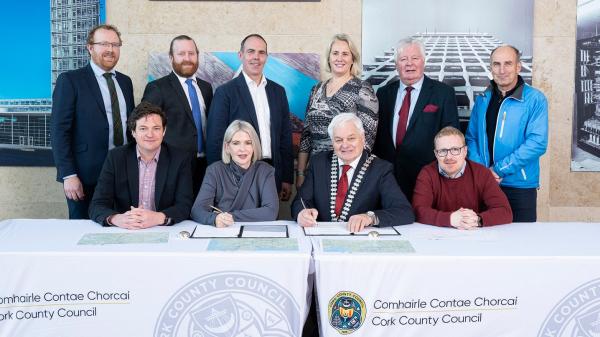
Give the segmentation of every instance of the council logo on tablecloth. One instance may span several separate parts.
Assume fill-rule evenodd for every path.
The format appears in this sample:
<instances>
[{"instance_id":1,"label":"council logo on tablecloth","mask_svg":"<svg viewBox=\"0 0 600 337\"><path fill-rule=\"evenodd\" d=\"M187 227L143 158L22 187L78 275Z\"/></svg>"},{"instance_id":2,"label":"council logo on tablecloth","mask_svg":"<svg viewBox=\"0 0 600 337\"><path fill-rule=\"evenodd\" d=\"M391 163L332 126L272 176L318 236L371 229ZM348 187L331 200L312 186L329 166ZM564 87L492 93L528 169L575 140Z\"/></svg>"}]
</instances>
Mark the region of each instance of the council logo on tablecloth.
<instances>
[{"instance_id":1,"label":"council logo on tablecloth","mask_svg":"<svg viewBox=\"0 0 600 337\"><path fill-rule=\"evenodd\" d=\"M270 336L277 337L298 336L301 325L300 320L303 316L297 303L291 293L274 281L256 274L238 271L232 271L209 274L194 280L183 287L172 296L161 312L154 330L154 337L199 337Z\"/></svg>"},{"instance_id":2,"label":"council logo on tablecloth","mask_svg":"<svg viewBox=\"0 0 600 337\"><path fill-rule=\"evenodd\" d=\"M340 334L344 335L352 333L361 327L366 317L366 308L364 300L356 293L348 291L340 291L330 299L328 306L328 315L331 326L337 330Z\"/></svg>"},{"instance_id":3,"label":"council logo on tablecloth","mask_svg":"<svg viewBox=\"0 0 600 337\"><path fill-rule=\"evenodd\" d=\"M538 337L600 337L600 279L597 279L582 285L564 297L553 309L547 317L538 333Z\"/></svg>"}]
</instances>

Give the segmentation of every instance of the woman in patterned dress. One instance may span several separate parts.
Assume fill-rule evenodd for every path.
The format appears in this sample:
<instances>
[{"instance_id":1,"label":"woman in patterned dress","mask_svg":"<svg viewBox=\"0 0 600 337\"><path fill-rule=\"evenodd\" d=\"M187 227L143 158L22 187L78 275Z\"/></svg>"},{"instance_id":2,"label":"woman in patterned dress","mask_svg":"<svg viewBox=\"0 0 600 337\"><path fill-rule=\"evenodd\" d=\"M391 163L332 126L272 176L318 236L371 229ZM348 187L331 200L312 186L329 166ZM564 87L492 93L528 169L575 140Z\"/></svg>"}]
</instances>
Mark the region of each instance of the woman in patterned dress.
<instances>
[{"instance_id":1,"label":"woman in patterned dress","mask_svg":"<svg viewBox=\"0 0 600 337\"><path fill-rule=\"evenodd\" d=\"M312 88L305 116L303 131L301 137L296 184L299 188L304 180L304 175L310 156L320 152L332 150L332 145L327 133L327 129L332 119L338 114L348 112L356 114L362 121L365 129L366 143L366 149L370 152L374 143L377 129L378 111L378 100L369 82L359 79L360 69L360 56L355 45L346 34L336 34L329 45L327 69L332 75L329 79L320 82Z\"/></svg>"}]
</instances>

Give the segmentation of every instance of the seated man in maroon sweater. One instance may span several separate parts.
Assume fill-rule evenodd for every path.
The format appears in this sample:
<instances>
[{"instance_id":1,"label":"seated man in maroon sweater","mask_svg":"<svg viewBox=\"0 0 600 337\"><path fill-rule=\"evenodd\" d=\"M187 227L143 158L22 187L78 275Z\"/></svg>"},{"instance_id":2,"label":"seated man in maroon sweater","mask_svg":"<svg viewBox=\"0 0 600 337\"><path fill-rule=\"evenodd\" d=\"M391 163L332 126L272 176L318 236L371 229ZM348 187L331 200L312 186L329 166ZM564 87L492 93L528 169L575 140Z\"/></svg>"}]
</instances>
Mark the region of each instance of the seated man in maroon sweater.
<instances>
[{"instance_id":1,"label":"seated man in maroon sweater","mask_svg":"<svg viewBox=\"0 0 600 337\"><path fill-rule=\"evenodd\" d=\"M512 212L508 201L489 169L477 163L466 159L467 153L467 148L464 135L456 128L449 126L439 131L434 139L436 161L424 167L420 172L417 179L412 203L416 216L416 221L421 223L447 227L451 226L460 229L473 229L479 227L510 223L512 219Z\"/></svg>"}]
</instances>

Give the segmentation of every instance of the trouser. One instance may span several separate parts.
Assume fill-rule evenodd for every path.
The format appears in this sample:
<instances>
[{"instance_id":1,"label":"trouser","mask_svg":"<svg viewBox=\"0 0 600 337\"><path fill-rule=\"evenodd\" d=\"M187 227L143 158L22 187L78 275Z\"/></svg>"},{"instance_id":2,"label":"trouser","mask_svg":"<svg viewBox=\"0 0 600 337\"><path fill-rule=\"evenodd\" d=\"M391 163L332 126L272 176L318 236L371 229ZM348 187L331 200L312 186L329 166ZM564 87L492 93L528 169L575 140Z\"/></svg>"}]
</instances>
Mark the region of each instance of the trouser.
<instances>
[{"instance_id":1,"label":"trouser","mask_svg":"<svg viewBox=\"0 0 600 337\"><path fill-rule=\"evenodd\" d=\"M67 198L67 203L69 214L69 219L73 220L80 219L89 219L89 206L91 202L95 189L96 185L83 185L83 191L85 195L84 199L79 201L75 201Z\"/></svg>"},{"instance_id":2,"label":"trouser","mask_svg":"<svg viewBox=\"0 0 600 337\"><path fill-rule=\"evenodd\" d=\"M537 218L536 210L537 194L537 188L516 188L501 186L501 188L507 197L513 213L513 222L536 222Z\"/></svg>"}]
</instances>

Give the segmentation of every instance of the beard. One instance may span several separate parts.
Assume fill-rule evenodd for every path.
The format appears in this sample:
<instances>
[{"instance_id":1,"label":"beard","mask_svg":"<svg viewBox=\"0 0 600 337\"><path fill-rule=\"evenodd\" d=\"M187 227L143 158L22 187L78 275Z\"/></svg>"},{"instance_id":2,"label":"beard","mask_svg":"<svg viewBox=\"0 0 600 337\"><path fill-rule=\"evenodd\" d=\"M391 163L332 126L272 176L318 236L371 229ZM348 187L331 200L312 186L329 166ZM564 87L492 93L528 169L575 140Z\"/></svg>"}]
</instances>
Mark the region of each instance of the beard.
<instances>
[{"instance_id":1,"label":"beard","mask_svg":"<svg viewBox=\"0 0 600 337\"><path fill-rule=\"evenodd\" d=\"M184 77L189 77L195 74L198 68L198 63L196 62L191 62L185 61L178 63L177 63L173 61L172 64L173 69L179 76Z\"/></svg>"}]
</instances>

